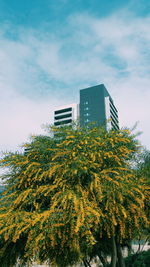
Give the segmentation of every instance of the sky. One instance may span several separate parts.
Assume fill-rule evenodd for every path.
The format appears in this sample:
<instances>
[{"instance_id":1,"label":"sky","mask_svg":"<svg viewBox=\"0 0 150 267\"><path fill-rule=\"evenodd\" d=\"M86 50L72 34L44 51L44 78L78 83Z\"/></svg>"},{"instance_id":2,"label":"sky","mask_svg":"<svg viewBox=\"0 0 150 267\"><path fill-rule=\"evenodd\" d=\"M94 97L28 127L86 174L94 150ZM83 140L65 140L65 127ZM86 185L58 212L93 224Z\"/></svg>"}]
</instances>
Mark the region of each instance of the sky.
<instances>
[{"instance_id":1,"label":"sky","mask_svg":"<svg viewBox=\"0 0 150 267\"><path fill-rule=\"evenodd\" d=\"M14 151L19 149L22 144L29 140L29 136L44 133L43 124L53 123L53 110L59 106L79 101L79 90L91 86L103 83L112 97L119 113L120 127L127 127L131 128L138 122L136 131L143 132L138 138L146 148L150 149L149 135L150 129L150 18L150 1L145 0L27 0L0 0L0 127L0 151Z\"/></svg>"}]
</instances>

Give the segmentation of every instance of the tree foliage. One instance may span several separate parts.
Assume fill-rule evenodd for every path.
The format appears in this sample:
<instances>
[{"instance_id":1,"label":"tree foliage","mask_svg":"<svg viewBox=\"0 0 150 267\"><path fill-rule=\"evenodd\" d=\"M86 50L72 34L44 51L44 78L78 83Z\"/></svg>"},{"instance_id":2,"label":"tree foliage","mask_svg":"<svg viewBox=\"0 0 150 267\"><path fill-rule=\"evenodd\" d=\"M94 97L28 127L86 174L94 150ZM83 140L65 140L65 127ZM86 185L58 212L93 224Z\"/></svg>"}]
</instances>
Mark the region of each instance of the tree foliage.
<instances>
[{"instance_id":1,"label":"tree foliage","mask_svg":"<svg viewBox=\"0 0 150 267\"><path fill-rule=\"evenodd\" d=\"M146 251L144 251L137 254L132 255L126 258L125 261L127 266L130 267L149 267L150 259L150 250Z\"/></svg>"},{"instance_id":2,"label":"tree foliage","mask_svg":"<svg viewBox=\"0 0 150 267\"><path fill-rule=\"evenodd\" d=\"M134 136L127 130L111 131L107 132L102 128L91 127L86 129L78 127L65 127L57 129L54 128L55 135L40 136L32 137L31 141L25 145L25 149L23 153L9 153L5 155L1 161L1 167L8 167L8 171L3 177L8 186L3 198L0 201L1 206L0 211L0 258L1 266L11 266L11 258L13 258L13 263L19 261L23 263L31 261L38 261L42 262L49 260L55 266L67 266L83 260L92 255L93 247L105 240L111 244L111 239L120 244L127 239L133 239L135 232L139 231L141 224L148 225L147 213L145 211L145 193L148 197L148 190L143 177L139 176L133 168L131 163L134 159L140 148ZM101 254L102 249L101 244L99 248ZM107 245L112 249L111 245Z\"/></svg>"},{"instance_id":3,"label":"tree foliage","mask_svg":"<svg viewBox=\"0 0 150 267\"><path fill-rule=\"evenodd\" d=\"M143 176L145 179L145 187L146 189L144 194L145 196L145 213L146 213L148 218L150 218L150 183L150 151L146 150L145 149L141 155L140 154L139 160L137 164L136 171L137 169L137 176L139 177ZM146 227L145 229L145 225L142 226L142 230L139 234L139 244L142 239L145 240L145 243L148 242L150 243L150 229ZM140 249L140 244L139 247Z\"/></svg>"}]
</instances>

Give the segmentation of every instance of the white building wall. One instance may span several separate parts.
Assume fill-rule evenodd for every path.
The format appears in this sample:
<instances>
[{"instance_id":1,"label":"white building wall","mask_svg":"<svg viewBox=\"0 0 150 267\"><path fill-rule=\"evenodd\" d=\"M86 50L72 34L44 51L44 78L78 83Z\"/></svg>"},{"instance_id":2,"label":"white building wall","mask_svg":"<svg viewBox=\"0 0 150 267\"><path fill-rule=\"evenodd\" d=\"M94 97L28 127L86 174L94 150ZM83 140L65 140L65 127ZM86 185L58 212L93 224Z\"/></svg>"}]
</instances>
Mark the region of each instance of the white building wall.
<instances>
[{"instance_id":1,"label":"white building wall","mask_svg":"<svg viewBox=\"0 0 150 267\"><path fill-rule=\"evenodd\" d=\"M77 121L79 117L79 104L74 103L72 104L66 105L57 107L54 112L54 123L57 122L59 122L64 121L68 119L72 119L72 121ZM55 120L55 117L58 116L70 114L71 112L71 117L58 119L59 120ZM66 111L62 112L59 114L55 114L55 111L59 111L65 109L69 109L67 108L72 108L72 110L70 111Z\"/></svg>"},{"instance_id":2,"label":"white building wall","mask_svg":"<svg viewBox=\"0 0 150 267\"><path fill-rule=\"evenodd\" d=\"M110 111L110 105L109 101L110 103L109 96L108 96L106 97L105 98L105 106L106 120L106 126L107 130L110 130L112 128L111 123L111 119L110 114L111 116Z\"/></svg>"}]
</instances>

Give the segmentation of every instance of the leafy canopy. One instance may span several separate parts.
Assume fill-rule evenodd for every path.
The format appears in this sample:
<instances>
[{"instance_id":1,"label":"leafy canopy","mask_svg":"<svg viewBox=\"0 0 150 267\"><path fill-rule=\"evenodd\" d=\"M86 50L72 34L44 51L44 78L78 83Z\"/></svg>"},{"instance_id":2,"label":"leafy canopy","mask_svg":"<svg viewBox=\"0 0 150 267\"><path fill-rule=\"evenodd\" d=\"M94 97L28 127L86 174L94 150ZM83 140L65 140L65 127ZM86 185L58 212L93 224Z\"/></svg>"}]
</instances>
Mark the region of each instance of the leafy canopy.
<instances>
[{"instance_id":1,"label":"leafy canopy","mask_svg":"<svg viewBox=\"0 0 150 267\"><path fill-rule=\"evenodd\" d=\"M135 171L132 167L132 162L139 151L139 146L133 135L127 130L112 131L107 132L102 128L82 128L78 127L71 127L53 128L54 135L40 136L32 137L31 141L25 145L25 149L23 153L7 153L1 161L1 167L8 167L8 171L3 177L7 187L4 197L0 200L1 204L0 213L0 259L3 264L7 264L9 259L9 251L11 247L11 256L16 262L19 257L22 262L27 262L31 260L42 261L49 260L56 265L61 266L66 266L84 258L89 249L97 242L96 237L97 235L101 238L106 235L108 239L116 235L122 240L133 237L135 231L139 231L141 223L147 225L148 221L145 211L145 194L146 188L144 179L136 175ZM18 248L21 241L22 245L20 249Z\"/></svg>"}]
</instances>

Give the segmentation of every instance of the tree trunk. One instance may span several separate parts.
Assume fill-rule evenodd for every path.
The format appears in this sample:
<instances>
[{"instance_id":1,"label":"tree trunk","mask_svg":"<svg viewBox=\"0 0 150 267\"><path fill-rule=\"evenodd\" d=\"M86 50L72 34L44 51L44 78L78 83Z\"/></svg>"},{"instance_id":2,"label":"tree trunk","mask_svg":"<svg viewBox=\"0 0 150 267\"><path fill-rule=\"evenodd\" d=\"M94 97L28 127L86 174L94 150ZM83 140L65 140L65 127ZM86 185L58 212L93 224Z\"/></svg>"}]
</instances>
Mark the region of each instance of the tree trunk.
<instances>
[{"instance_id":1,"label":"tree trunk","mask_svg":"<svg viewBox=\"0 0 150 267\"><path fill-rule=\"evenodd\" d=\"M90 262L86 260L87 264L88 267L92 267L91 266Z\"/></svg>"},{"instance_id":2,"label":"tree trunk","mask_svg":"<svg viewBox=\"0 0 150 267\"><path fill-rule=\"evenodd\" d=\"M86 260L83 260L84 266L87 267L91 267L90 263Z\"/></svg>"},{"instance_id":3,"label":"tree trunk","mask_svg":"<svg viewBox=\"0 0 150 267\"><path fill-rule=\"evenodd\" d=\"M114 236L113 238L112 236L111 241L112 252L111 259L111 267L116 267L117 259L117 255L116 244Z\"/></svg>"},{"instance_id":4,"label":"tree trunk","mask_svg":"<svg viewBox=\"0 0 150 267\"><path fill-rule=\"evenodd\" d=\"M99 251L98 256L100 260L103 265L103 267L106 267L107 266L107 262L105 258L105 256L104 258L100 252Z\"/></svg>"},{"instance_id":5,"label":"tree trunk","mask_svg":"<svg viewBox=\"0 0 150 267\"><path fill-rule=\"evenodd\" d=\"M88 267L88 266L85 260L83 260L84 266L87 267Z\"/></svg>"},{"instance_id":6,"label":"tree trunk","mask_svg":"<svg viewBox=\"0 0 150 267\"><path fill-rule=\"evenodd\" d=\"M130 256L132 252L132 243L133 242L129 241L128 245L127 249L128 247L128 256Z\"/></svg>"},{"instance_id":7,"label":"tree trunk","mask_svg":"<svg viewBox=\"0 0 150 267\"><path fill-rule=\"evenodd\" d=\"M117 255L119 267L125 267L125 264L124 259L122 254L122 250L119 242L116 242L117 251Z\"/></svg>"}]
</instances>

